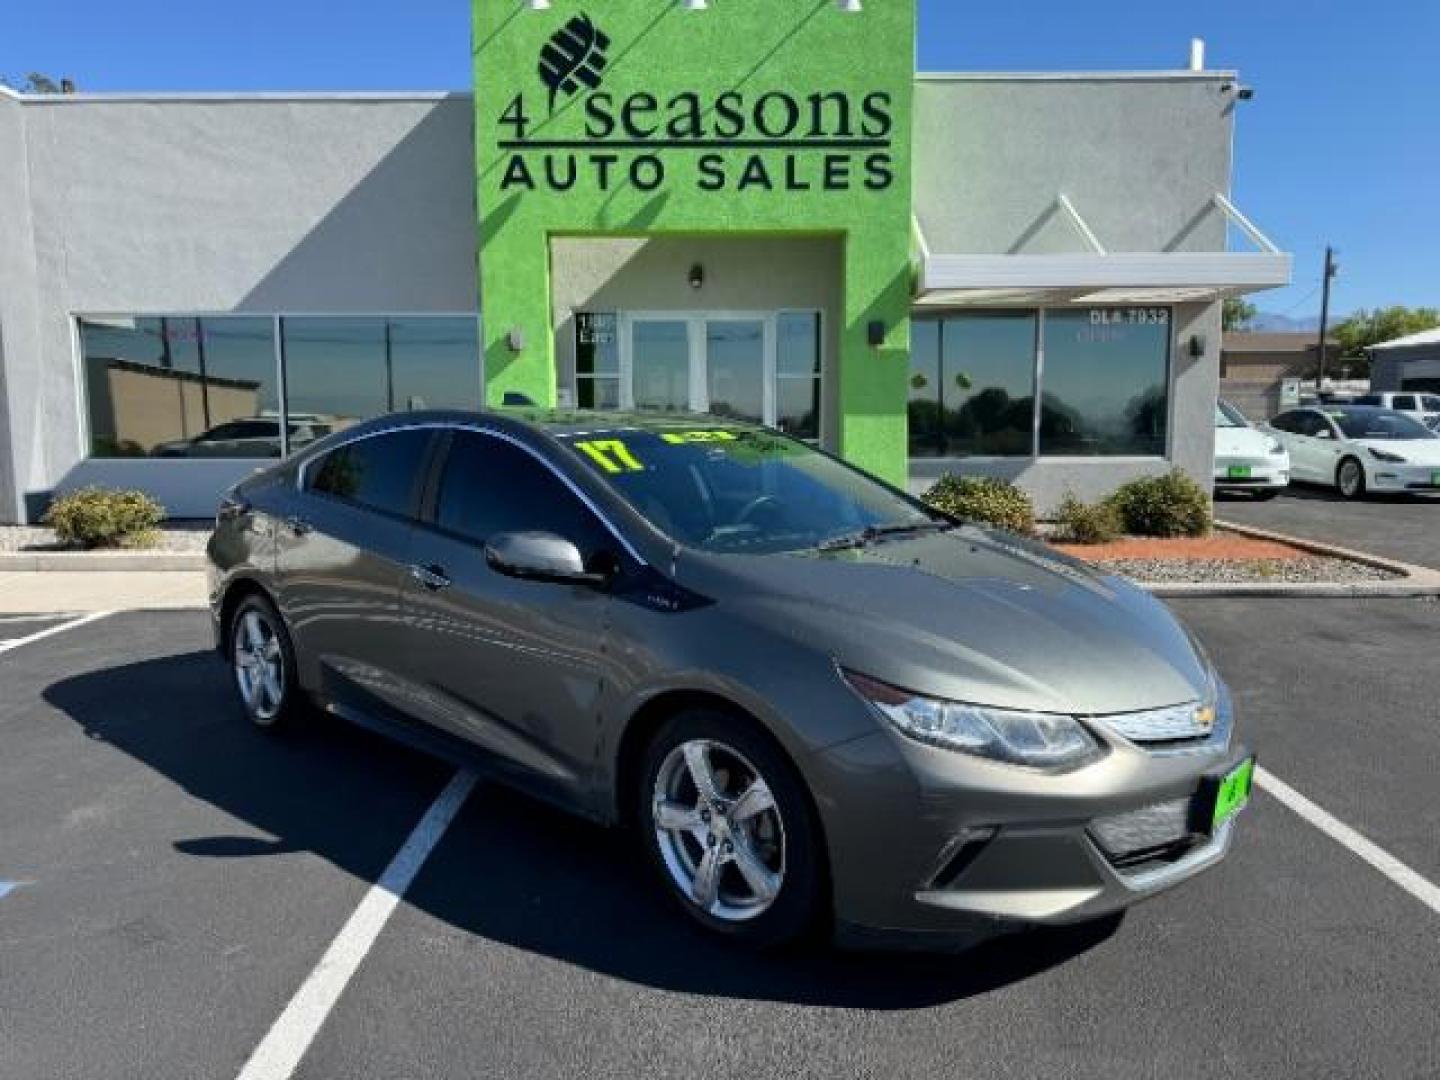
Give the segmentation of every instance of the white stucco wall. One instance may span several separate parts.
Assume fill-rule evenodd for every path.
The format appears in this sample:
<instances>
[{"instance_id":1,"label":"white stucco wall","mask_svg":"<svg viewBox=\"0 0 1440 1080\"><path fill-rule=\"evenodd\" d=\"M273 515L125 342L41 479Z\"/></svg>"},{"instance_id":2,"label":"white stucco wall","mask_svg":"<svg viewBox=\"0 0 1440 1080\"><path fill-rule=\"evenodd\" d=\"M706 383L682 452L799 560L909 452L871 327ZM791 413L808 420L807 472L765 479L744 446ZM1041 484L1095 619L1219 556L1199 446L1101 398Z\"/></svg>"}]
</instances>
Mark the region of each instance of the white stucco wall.
<instances>
[{"instance_id":1,"label":"white stucco wall","mask_svg":"<svg viewBox=\"0 0 1440 1080\"><path fill-rule=\"evenodd\" d=\"M4 519L19 513L25 494L85 481L91 466L72 473L84 454L83 418L78 415L73 316L86 313L147 314L174 312L400 313L475 311L478 301L475 262L471 102L463 95L141 99L92 97L0 99L0 323L4 329L5 391L18 491L5 492ZM127 476L175 469L176 462L131 462ZM7 153L17 124L23 132L19 151ZM173 490L173 478L158 477L158 486Z\"/></svg>"}]
</instances>

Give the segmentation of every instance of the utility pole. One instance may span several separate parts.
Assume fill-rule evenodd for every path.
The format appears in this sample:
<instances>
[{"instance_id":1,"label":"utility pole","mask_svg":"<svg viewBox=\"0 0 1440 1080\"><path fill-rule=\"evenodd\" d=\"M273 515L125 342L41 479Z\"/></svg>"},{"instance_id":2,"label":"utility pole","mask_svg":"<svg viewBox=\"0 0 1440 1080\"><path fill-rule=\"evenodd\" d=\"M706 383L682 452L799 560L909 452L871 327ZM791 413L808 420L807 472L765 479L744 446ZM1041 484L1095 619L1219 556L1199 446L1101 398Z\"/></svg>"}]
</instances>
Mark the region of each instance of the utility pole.
<instances>
[{"instance_id":1,"label":"utility pole","mask_svg":"<svg viewBox=\"0 0 1440 1080\"><path fill-rule=\"evenodd\" d=\"M1339 268L1335 261L1333 248L1327 244L1322 285L1322 308L1319 327L1318 360L1316 383L1317 398L1321 391L1325 372L1326 354L1326 340L1328 328L1331 282L1338 273Z\"/></svg>"}]
</instances>

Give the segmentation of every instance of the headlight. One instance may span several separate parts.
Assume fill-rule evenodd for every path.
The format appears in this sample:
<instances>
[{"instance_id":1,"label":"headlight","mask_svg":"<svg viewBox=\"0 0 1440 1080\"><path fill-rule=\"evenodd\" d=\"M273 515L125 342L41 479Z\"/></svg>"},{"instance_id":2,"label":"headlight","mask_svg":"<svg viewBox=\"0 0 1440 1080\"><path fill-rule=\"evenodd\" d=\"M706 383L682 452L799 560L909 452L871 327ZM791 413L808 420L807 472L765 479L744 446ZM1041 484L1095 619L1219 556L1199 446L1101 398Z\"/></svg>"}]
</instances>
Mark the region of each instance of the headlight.
<instances>
[{"instance_id":1,"label":"headlight","mask_svg":"<svg viewBox=\"0 0 1440 1080\"><path fill-rule=\"evenodd\" d=\"M1269 454L1274 455L1281 455L1285 453L1285 448L1278 440L1272 439L1268 449Z\"/></svg>"},{"instance_id":2,"label":"headlight","mask_svg":"<svg viewBox=\"0 0 1440 1080\"><path fill-rule=\"evenodd\" d=\"M841 671L848 684L903 734L922 743L1019 766L1072 769L1101 755L1101 744L1071 715L1015 711L959 703L921 696L854 672Z\"/></svg>"},{"instance_id":3,"label":"headlight","mask_svg":"<svg viewBox=\"0 0 1440 1080\"><path fill-rule=\"evenodd\" d=\"M1368 448L1368 453L1375 459L1379 461L1391 463L1404 463L1407 459L1400 454L1385 450L1371 447L1373 448Z\"/></svg>"}]
</instances>

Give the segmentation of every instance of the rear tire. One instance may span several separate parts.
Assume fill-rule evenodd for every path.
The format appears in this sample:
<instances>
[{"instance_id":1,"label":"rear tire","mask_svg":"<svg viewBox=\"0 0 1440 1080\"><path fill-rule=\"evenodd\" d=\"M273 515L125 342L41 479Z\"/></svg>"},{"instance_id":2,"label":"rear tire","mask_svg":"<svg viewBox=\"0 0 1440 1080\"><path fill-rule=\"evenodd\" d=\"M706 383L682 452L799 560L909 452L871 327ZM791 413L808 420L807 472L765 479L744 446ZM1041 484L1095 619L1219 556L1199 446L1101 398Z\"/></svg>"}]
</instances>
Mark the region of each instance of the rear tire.
<instances>
[{"instance_id":1,"label":"rear tire","mask_svg":"<svg viewBox=\"0 0 1440 1080\"><path fill-rule=\"evenodd\" d=\"M303 696L297 684L293 644L282 619L272 603L261 594L253 594L242 600L232 614L227 641L233 681L242 710L254 725L266 731L280 731L295 724L304 708Z\"/></svg>"},{"instance_id":2,"label":"rear tire","mask_svg":"<svg viewBox=\"0 0 1440 1080\"><path fill-rule=\"evenodd\" d=\"M823 838L802 779L785 755L764 732L746 718L717 710L697 709L679 713L663 723L646 749L634 798L641 842L663 888L689 916L713 932L753 947L773 947L797 940L815 925L825 887Z\"/></svg>"},{"instance_id":3,"label":"rear tire","mask_svg":"<svg viewBox=\"0 0 1440 1080\"><path fill-rule=\"evenodd\" d=\"M1347 457L1338 464L1336 475L1336 486L1342 498L1349 500L1357 500L1363 498L1366 492L1365 468L1360 461L1353 457Z\"/></svg>"}]
</instances>

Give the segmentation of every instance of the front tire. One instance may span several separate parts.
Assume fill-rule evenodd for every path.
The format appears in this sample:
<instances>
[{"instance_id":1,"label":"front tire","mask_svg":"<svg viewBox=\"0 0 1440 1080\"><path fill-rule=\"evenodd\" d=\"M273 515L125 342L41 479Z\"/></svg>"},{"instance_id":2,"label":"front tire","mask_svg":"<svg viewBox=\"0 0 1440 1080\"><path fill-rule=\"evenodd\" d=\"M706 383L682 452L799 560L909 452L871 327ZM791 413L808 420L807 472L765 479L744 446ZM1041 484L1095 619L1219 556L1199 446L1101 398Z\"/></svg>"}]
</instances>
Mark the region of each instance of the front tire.
<instances>
[{"instance_id":1,"label":"front tire","mask_svg":"<svg viewBox=\"0 0 1440 1080\"><path fill-rule=\"evenodd\" d=\"M253 724L267 731L277 731L293 725L302 708L301 693L297 684L293 645L282 619L272 604L263 596L255 594L242 599L232 615L228 638L230 663L235 686L242 709Z\"/></svg>"},{"instance_id":2,"label":"front tire","mask_svg":"<svg viewBox=\"0 0 1440 1080\"><path fill-rule=\"evenodd\" d=\"M662 885L690 916L713 932L753 946L770 947L797 940L814 924L823 892L824 843L803 782L785 755L766 735L742 717L714 710L689 710L666 720L647 747L636 798L641 840Z\"/></svg>"},{"instance_id":3,"label":"front tire","mask_svg":"<svg viewBox=\"0 0 1440 1080\"><path fill-rule=\"evenodd\" d=\"M1359 460L1353 457L1346 457L1338 466L1336 476L1336 485L1341 497L1347 500L1357 500L1364 497L1366 490L1365 468Z\"/></svg>"}]
</instances>

